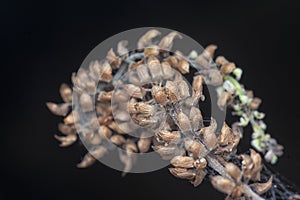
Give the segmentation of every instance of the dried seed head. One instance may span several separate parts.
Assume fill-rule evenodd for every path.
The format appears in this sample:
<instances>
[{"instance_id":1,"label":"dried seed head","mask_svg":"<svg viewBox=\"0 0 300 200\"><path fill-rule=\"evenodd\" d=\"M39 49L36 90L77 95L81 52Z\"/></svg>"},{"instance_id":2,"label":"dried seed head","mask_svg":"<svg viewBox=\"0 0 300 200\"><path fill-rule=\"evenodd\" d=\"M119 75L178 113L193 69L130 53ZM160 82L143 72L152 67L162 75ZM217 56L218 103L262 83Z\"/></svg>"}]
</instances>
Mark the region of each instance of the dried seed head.
<instances>
[{"instance_id":1,"label":"dried seed head","mask_svg":"<svg viewBox=\"0 0 300 200\"><path fill-rule=\"evenodd\" d=\"M186 115L182 112L181 112L178 114L177 121L179 125L181 130L184 131L191 130L191 127L190 120L187 115Z\"/></svg>"},{"instance_id":2,"label":"dried seed head","mask_svg":"<svg viewBox=\"0 0 300 200\"><path fill-rule=\"evenodd\" d=\"M147 47L144 49L144 53L145 57L152 56L157 56L160 52L159 47L155 45L150 45L152 46Z\"/></svg>"},{"instance_id":3,"label":"dried seed head","mask_svg":"<svg viewBox=\"0 0 300 200\"><path fill-rule=\"evenodd\" d=\"M179 178L188 180L192 180L194 179L196 175L195 170L183 168L169 168L170 173L176 177Z\"/></svg>"},{"instance_id":4,"label":"dried seed head","mask_svg":"<svg viewBox=\"0 0 300 200\"><path fill-rule=\"evenodd\" d=\"M225 193L229 195L230 195L235 187L235 183L234 183L228 179L218 175L217 176L213 176L211 180L211 182L214 187L215 188L221 192Z\"/></svg>"},{"instance_id":5,"label":"dried seed head","mask_svg":"<svg viewBox=\"0 0 300 200\"><path fill-rule=\"evenodd\" d=\"M139 40L137 44L138 49L142 49L150 44L151 44L152 39L156 37L161 34L158 30L153 29L151 30L150 30L142 36Z\"/></svg>"},{"instance_id":6,"label":"dried seed head","mask_svg":"<svg viewBox=\"0 0 300 200\"><path fill-rule=\"evenodd\" d=\"M94 107L92 98L89 94L85 93L82 93L80 97L80 102L81 108L83 112L89 112L94 110Z\"/></svg>"},{"instance_id":7,"label":"dried seed head","mask_svg":"<svg viewBox=\"0 0 300 200\"><path fill-rule=\"evenodd\" d=\"M228 174L237 182L241 182L240 181L242 177L242 173L238 166L234 165L236 164L230 163L226 163L225 165L225 169Z\"/></svg>"},{"instance_id":8,"label":"dried seed head","mask_svg":"<svg viewBox=\"0 0 300 200\"><path fill-rule=\"evenodd\" d=\"M68 85L63 83L64 84L61 84L59 91L62 98L64 102L69 103L73 102L72 101L72 90Z\"/></svg>"},{"instance_id":9,"label":"dried seed head","mask_svg":"<svg viewBox=\"0 0 300 200\"><path fill-rule=\"evenodd\" d=\"M173 131L161 130L157 132L156 135L159 139L160 140L161 140L168 143L174 143L174 144L178 143L181 137L181 135L179 131Z\"/></svg>"},{"instance_id":10,"label":"dried seed head","mask_svg":"<svg viewBox=\"0 0 300 200\"><path fill-rule=\"evenodd\" d=\"M221 130L221 132L218 138L218 144L222 146L225 146L233 142L234 138L234 135L232 129L224 122L223 126Z\"/></svg>"},{"instance_id":11,"label":"dried seed head","mask_svg":"<svg viewBox=\"0 0 300 200\"><path fill-rule=\"evenodd\" d=\"M155 81L161 80L162 76L163 78L163 73L161 68L160 61L154 56L149 56L148 60L147 62L150 73L152 77L152 80Z\"/></svg>"},{"instance_id":12,"label":"dried seed head","mask_svg":"<svg viewBox=\"0 0 300 200\"><path fill-rule=\"evenodd\" d=\"M97 99L97 101L104 102L111 102L113 91L108 92L102 91L101 91L98 96Z\"/></svg>"},{"instance_id":13,"label":"dried seed head","mask_svg":"<svg viewBox=\"0 0 300 200\"><path fill-rule=\"evenodd\" d=\"M51 112L56 115L60 116L64 116L69 112L70 108L70 104L68 103L56 104L51 102L47 102L46 105Z\"/></svg>"},{"instance_id":14,"label":"dried seed head","mask_svg":"<svg viewBox=\"0 0 300 200\"><path fill-rule=\"evenodd\" d=\"M138 148L141 153L145 153L149 151L152 140L152 138L150 137L146 138L140 138L137 143Z\"/></svg>"},{"instance_id":15,"label":"dried seed head","mask_svg":"<svg viewBox=\"0 0 300 200\"><path fill-rule=\"evenodd\" d=\"M110 141L116 145L120 146L121 145L125 143L126 141L124 137L120 135L113 135L110 139Z\"/></svg>"},{"instance_id":16,"label":"dried seed head","mask_svg":"<svg viewBox=\"0 0 300 200\"><path fill-rule=\"evenodd\" d=\"M204 146L198 142L195 141L190 139L185 139L185 144L184 142L185 148L186 150L191 153L196 157L203 157L204 154L205 156L206 151Z\"/></svg>"},{"instance_id":17,"label":"dried seed head","mask_svg":"<svg viewBox=\"0 0 300 200\"><path fill-rule=\"evenodd\" d=\"M190 117L191 123L193 127L194 130L198 130L202 128L204 126L203 123L203 119L202 114L199 108L193 106L192 108L191 106Z\"/></svg>"},{"instance_id":18,"label":"dried seed head","mask_svg":"<svg viewBox=\"0 0 300 200\"><path fill-rule=\"evenodd\" d=\"M161 105L165 106L167 104L168 100L167 96L165 92L162 87L155 85L154 85L151 90L152 95L156 102Z\"/></svg>"},{"instance_id":19,"label":"dried seed head","mask_svg":"<svg viewBox=\"0 0 300 200\"><path fill-rule=\"evenodd\" d=\"M259 107L261 103L262 102L260 98L254 97L256 98L253 98L249 106L252 110L257 110Z\"/></svg>"},{"instance_id":20,"label":"dried seed head","mask_svg":"<svg viewBox=\"0 0 300 200\"><path fill-rule=\"evenodd\" d=\"M194 158L186 156L176 156L170 161L171 163L174 167L187 168L193 168L194 166L194 162L195 162Z\"/></svg>"},{"instance_id":21,"label":"dried seed head","mask_svg":"<svg viewBox=\"0 0 300 200\"><path fill-rule=\"evenodd\" d=\"M254 190L254 191L260 195L261 195L267 192L272 186L273 177L270 177L268 181L265 183L254 183L249 186Z\"/></svg>"},{"instance_id":22,"label":"dried seed head","mask_svg":"<svg viewBox=\"0 0 300 200\"><path fill-rule=\"evenodd\" d=\"M106 58L108 61L108 62L112 68L113 69L117 69L119 68L122 61L122 59L115 54L112 48L108 51Z\"/></svg>"},{"instance_id":23,"label":"dried seed head","mask_svg":"<svg viewBox=\"0 0 300 200\"><path fill-rule=\"evenodd\" d=\"M64 118L64 123L70 125L70 124L74 124L79 121L80 118L78 112L73 110L68 116Z\"/></svg>"},{"instance_id":24,"label":"dried seed head","mask_svg":"<svg viewBox=\"0 0 300 200\"><path fill-rule=\"evenodd\" d=\"M179 71L183 74L185 74L189 73L189 70L190 66L188 62L184 59L183 59L181 60L180 60L177 67Z\"/></svg>"},{"instance_id":25,"label":"dried seed head","mask_svg":"<svg viewBox=\"0 0 300 200\"><path fill-rule=\"evenodd\" d=\"M128 53L128 49L126 48L128 44L128 41L126 40L120 40L122 41L118 42L117 49L117 51L120 56L124 55Z\"/></svg>"},{"instance_id":26,"label":"dried seed head","mask_svg":"<svg viewBox=\"0 0 300 200\"><path fill-rule=\"evenodd\" d=\"M74 143L77 139L77 135L75 134L71 134L66 136L62 136L54 135L54 136L57 140L61 142L62 143L58 146L62 147L66 147L69 146Z\"/></svg>"},{"instance_id":27,"label":"dried seed head","mask_svg":"<svg viewBox=\"0 0 300 200\"><path fill-rule=\"evenodd\" d=\"M173 44L173 40L176 38L182 39L182 36L177 32L174 31L170 33L164 37L163 37L158 46L162 49L165 50L170 50L172 48Z\"/></svg>"},{"instance_id":28,"label":"dried seed head","mask_svg":"<svg viewBox=\"0 0 300 200\"><path fill-rule=\"evenodd\" d=\"M177 102L179 99L180 98L177 86L175 82L171 81L167 81L165 86L165 90L169 98L173 104Z\"/></svg>"}]
</instances>

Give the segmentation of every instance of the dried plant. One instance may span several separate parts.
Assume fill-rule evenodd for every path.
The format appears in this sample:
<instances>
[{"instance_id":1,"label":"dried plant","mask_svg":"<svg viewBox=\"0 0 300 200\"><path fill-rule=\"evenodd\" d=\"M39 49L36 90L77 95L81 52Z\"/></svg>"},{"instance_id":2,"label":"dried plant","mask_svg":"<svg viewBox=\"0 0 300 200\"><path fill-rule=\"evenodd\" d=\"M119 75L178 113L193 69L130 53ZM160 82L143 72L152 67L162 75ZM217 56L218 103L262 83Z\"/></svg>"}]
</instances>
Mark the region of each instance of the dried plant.
<instances>
[{"instance_id":1,"label":"dried plant","mask_svg":"<svg viewBox=\"0 0 300 200\"><path fill-rule=\"evenodd\" d=\"M242 74L242 70L222 56L218 56L214 61L214 56L217 46L209 45L200 53L193 51L188 55L183 55L180 51L170 52L174 39L183 37L177 32L172 32L165 36L159 41L153 40L162 33L153 29L144 34L138 41L137 50L131 52L127 50L128 41L119 41L117 48L117 55L112 48L108 51L105 62L94 61L90 63L88 70L80 69L76 74L72 73L73 90L67 84L62 84L59 90L64 104L46 103L49 109L53 114L65 117L58 127L63 136L54 135L56 139L61 142L60 146L65 147L70 145L77 141L76 122L80 121L80 113L76 110L71 110L72 93L76 93L80 98L81 112L88 113L95 109L97 116L88 122L92 128L81 132L82 136L92 147L77 166L83 168L90 166L110 150L100 144L107 140L123 149L126 153L120 152L119 157L124 164L123 174L131 171L135 161L135 152L145 153L153 150L159 154L162 159L170 160L170 173L176 177L191 182L195 187L201 184L206 177L210 179L214 188L227 195L226 199L272 199L286 197L293 199L300 199L297 195L289 191L276 176L272 176L262 162L261 155L255 151L261 152L267 162L275 163L282 153L283 147L276 142L266 131L266 125L262 120L265 114L257 110L262 100L253 96L253 92L245 89L239 81ZM215 86L218 96L217 104L221 110L231 109L234 115L240 116L240 121L235 123L230 127L227 123L219 124L213 117L205 122L201 109L201 102L205 100L204 86L211 85ZM250 149L249 154L237 155L237 147L243 135L243 128L250 123L253 129L252 139L251 143L254 149ZM125 131L133 123L143 127L157 127L163 116L166 120L153 136L147 136L147 132L141 132L139 140ZM119 77L126 72L131 73L126 83ZM192 75L191 89L183 75ZM111 102L113 98L120 103L114 108ZM89 93L93 91L97 91L95 100ZM96 90L99 85L104 89L100 91ZM194 68L198 69L195 74L191 74Z\"/></svg>"}]
</instances>

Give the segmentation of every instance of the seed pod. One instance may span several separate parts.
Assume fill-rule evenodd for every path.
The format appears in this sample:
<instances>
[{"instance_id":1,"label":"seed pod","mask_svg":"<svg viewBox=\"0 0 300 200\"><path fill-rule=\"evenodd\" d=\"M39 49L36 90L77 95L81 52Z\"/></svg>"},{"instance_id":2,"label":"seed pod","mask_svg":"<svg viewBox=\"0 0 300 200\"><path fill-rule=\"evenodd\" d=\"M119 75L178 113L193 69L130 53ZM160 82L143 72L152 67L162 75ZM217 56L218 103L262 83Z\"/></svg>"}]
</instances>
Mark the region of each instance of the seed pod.
<instances>
[{"instance_id":1,"label":"seed pod","mask_svg":"<svg viewBox=\"0 0 300 200\"><path fill-rule=\"evenodd\" d=\"M195 141L190 139L186 139L184 145L185 145L185 149L189 152L191 153L196 157L203 157L205 155L206 151L204 146L198 142Z\"/></svg>"},{"instance_id":2,"label":"seed pod","mask_svg":"<svg viewBox=\"0 0 300 200\"><path fill-rule=\"evenodd\" d=\"M177 67L179 71L183 74L185 74L189 73L189 70L190 66L188 62L184 59L183 59L181 60L180 60Z\"/></svg>"},{"instance_id":3,"label":"seed pod","mask_svg":"<svg viewBox=\"0 0 300 200\"><path fill-rule=\"evenodd\" d=\"M215 45L208 45L200 55L196 58L196 62L197 62L204 67L208 68L211 65L212 59L214 55L214 53L217 48L217 46Z\"/></svg>"},{"instance_id":4,"label":"seed pod","mask_svg":"<svg viewBox=\"0 0 300 200\"><path fill-rule=\"evenodd\" d=\"M165 61L161 63L161 67L163 72L163 78L166 79L171 79L173 76L175 72L175 70L173 70L171 66L168 62Z\"/></svg>"},{"instance_id":5,"label":"seed pod","mask_svg":"<svg viewBox=\"0 0 300 200\"><path fill-rule=\"evenodd\" d=\"M176 56L170 56L164 59L164 61L168 63L169 63L169 64L172 68L177 69L178 65L178 58L177 60Z\"/></svg>"},{"instance_id":6,"label":"seed pod","mask_svg":"<svg viewBox=\"0 0 300 200\"><path fill-rule=\"evenodd\" d=\"M77 86L77 88L84 89L86 84L85 83L87 82L88 78L88 76L85 69L81 68L80 68L77 73L78 74L74 73L73 73L71 78L74 85L75 86Z\"/></svg>"},{"instance_id":7,"label":"seed pod","mask_svg":"<svg viewBox=\"0 0 300 200\"><path fill-rule=\"evenodd\" d=\"M196 175L193 181L190 182L195 186L193 187L196 187L201 184L205 177L207 173L205 170L197 170L196 173Z\"/></svg>"},{"instance_id":8,"label":"seed pod","mask_svg":"<svg viewBox=\"0 0 300 200\"><path fill-rule=\"evenodd\" d=\"M113 135L110 139L111 142L119 146L125 143L126 142L124 137L120 135Z\"/></svg>"},{"instance_id":9,"label":"seed pod","mask_svg":"<svg viewBox=\"0 0 300 200\"><path fill-rule=\"evenodd\" d=\"M225 92L222 92L218 99L217 103L218 107L222 110L224 110L227 105L227 104L229 101L231 97L231 94L229 92L223 91Z\"/></svg>"},{"instance_id":10,"label":"seed pod","mask_svg":"<svg viewBox=\"0 0 300 200\"><path fill-rule=\"evenodd\" d=\"M204 54L206 58L213 58L214 56L215 51L218 47L216 45L210 44L212 45L208 45L205 49L203 53Z\"/></svg>"},{"instance_id":11,"label":"seed pod","mask_svg":"<svg viewBox=\"0 0 300 200\"><path fill-rule=\"evenodd\" d=\"M138 49L142 49L150 44L151 44L152 39L156 37L161 34L158 30L152 29L150 30L146 33L138 40L137 47Z\"/></svg>"},{"instance_id":12,"label":"seed pod","mask_svg":"<svg viewBox=\"0 0 300 200\"><path fill-rule=\"evenodd\" d=\"M193 106L192 108L191 106L190 115L190 120L194 130L198 130L200 129L204 126L203 123L203 119L202 114L199 108Z\"/></svg>"},{"instance_id":13,"label":"seed pod","mask_svg":"<svg viewBox=\"0 0 300 200\"><path fill-rule=\"evenodd\" d=\"M133 141L129 140L128 139L125 145L125 149L127 153L136 153L138 150L137 146Z\"/></svg>"},{"instance_id":14,"label":"seed pod","mask_svg":"<svg viewBox=\"0 0 300 200\"><path fill-rule=\"evenodd\" d=\"M208 131L204 131L203 133L203 137L204 143L208 150L212 150L216 148L217 140L215 133L216 132L210 131L209 132L207 128L206 130Z\"/></svg>"},{"instance_id":15,"label":"seed pod","mask_svg":"<svg viewBox=\"0 0 300 200\"><path fill-rule=\"evenodd\" d=\"M125 132L118 126L116 122L112 121L108 126L109 128L116 132L120 134L125 134Z\"/></svg>"},{"instance_id":16,"label":"seed pod","mask_svg":"<svg viewBox=\"0 0 300 200\"><path fill-rule=\"evenodd\" d=\"M213 176L211 180L211 182L214 187L215 188L221 192L225 193L229 195L231 194L233 189L234 189L235 185L236 184L232 182L228 179L218 175L217 176Z\"/></svg>"},{"instance_id":17,"label":"seed pod","mask_svg":"<svg viewBox=\"0 0 300 200\"><path fill-rule=\"evenodd\" d=\"M119 121L128 122L131 118L129 114L130 113L125 112L127 111L118 110L120 111L116 111L114 114L114 116L113 116L116 121Z\"/></svg>"},{"instance_id":18,"label":"seed pod","mask_svg":"<svg viewBox=\"0 0 300 200\"><path fill-rule=\"evenodd\" d=\"M207 127L202 128L199 132L199 135L204 134L202 135L207 134L211 134L213 133L214 135L217 129L217 123L215 119L213 118L211 118L211 121L209 126Z\"/></svg>"},{"instance_id":19,"label":"seed pod","mask_svg":"<svg viewBox=\"0 0 300 200\"><path fill-rule=\"evenodd\" d=\"M89 94L85 93L82 93L80 97L80 102L81 108L83 112L89 112L94 110L94 107L92 98Z\"/></svg>"},{"instance_id":20,"label":"seed pod","mask_svg":"<svg viewBox=\"0 0 300 200\"><path fill-rule=\"evenodd\" d=\"M151 82L151 78L149 74L147 66L143 65L139 65L136 69L136 71L141 83L147 83Z\"/></svg>"},{"instance_id":21,"label":"seed pod","mask_svg":"<svg viewBox=\"0 0 300 200\"><path fill-rule=\"evenodd\" d=\"M139 87L132 84L126 84L124 87L127 92L127 94L131 97L142 99L145 96L146 92L142 87Z\"/></svg>"},{"instance_id":22,"label":"seed pod","mask_svg":"<svg viewBox=\"0 0 300 200\"><path fill-rule=\"evenodd\" d=\"M206 82L213 85L214 86L218 86L222 84L223 82L223 77L220 72L220 71L216 69L213 69L209 71L209 76L208 74L209 79L205 79Z\"/></svg>"},{"instance_id":23,"label":"seed pod","mask_svg":"<svg viewBox=\"0 0 300 200\"><path fill-rule=\"evenodd\" d=\"M68 116L64 118L64 123L68 125L73 124L79 121L79 116L78 112L73 110Z\"/></svg>"},{"instance_id":24,"label":"seed pod","mask_svg":"<svg viewBox=\"0 0 300 200\"><path fill-rule=\"evenodd\" d=\"M154 56L151 56L148 58L148 62L147 62L150 73L152 77L153 82L154 81L158 81L162 79L163 75L163 73L160 65L160 61Z\"/></svg>"},{"instance_id":25,"label":"seed pod","mask_svg":"<svg viewBox=\"0 0 300 200\"><path fill-rule=\"evenodd\" d=\"M168 143L173 143L175 144L180 141L181 135L179 131L171 131L173 132L165 130L161 130L157 132L156 135L159 139L160 140L161 140Z\"/></svg>"},{"instance_id":26,"label":"seed pod","mask_svg":"<svg viewBox=\"0 0 300 200\"><path fill-rule=\"evenodd\" d=\"M152 95L156 102L161 105L165 106L168 102L168 99L166 94L162 87L155 85L154 85L151 90Z\"/></svg>"},{"instance_id":27,"label":"seed pod","mask_svg":"<svg viewBox=\"0 0 300 200\"><path fill-rule=\"evenodd\" d=\"M76 134L76 130L74 126L70 126L62 123L59 123L58 126L58 130L65 135L74 134Z\"/></svg>"},{"instance_id":28,"label":"seed pod","mask_svg":"<svg viewBox=\"0 0 300 200\"><path fill-rule=\"evenodd\" d=\"M111 102L112 97L113 93L113 91L108 92L102 91L101 91L98 96L97 99L97 101L104 102Z\"/></svg>"},{"instance_id":29,"label":"seed pod","mask_svg":"<svg viewBox=\"0 0 300 200\"><path fill-rule=\"evenodd\" d=\"M176 154L178 150L178 148L174 145L162 146L164 145L154 145L156 146L152 146L153 150L159 154L162 158L163 159L168 160L173 158Z\"/></svg>"},{"instance_id":30,"label":"seed pod","mask_svg":"<svg viewBox=\"0 0 300 200\"><path fill-rule=\"evenodd\" d=\"M182 99L184 99L190 96L189 89L189 87L186 81L185 80L181 80L179 81L178 82L178 91L181 98Z\"/></svg>"},{"instance_id":31,"label":"seed pod","mask_svg":"<svg viewBox=\"0 0 300 200\"><path fill-rule=\"evenodd\" d=\"M93 145L98 145L102 142L102 138L99 134L95 134L95 133L90 131L90 133L87 139L88 142Z\"/></svg>"},{"instance_id":32,"label":"seed pod","mask_svg":"<svg viewBox=\"0 0 300 200\"><path fill-rule=\"evenodd\" d=\"M56 115L61 116L65 116L68 112L70 108L70 104L68 103L56 104L51 102L47 102L46 105L51 112Z\"/></svg>"},{"instance_id":33,"label":"seed pod","mask_svg":"<svg viewBox=\"0 0 300 200\"><path fill-rule=\"evenodd\" d=\"M233 142L234 138L234 135L231 128L225 123L224 123L222 128L221 131L221 132L218 138L218 144L222 146L224 146L228 145L228 144Z\"/></svg>"},{"instance_id":34,"label":"seed pod","mask_svg":"<svg viewBox=\"0 0 300 200\"><path fill-rule=\"evenodd\" d=\"M183 168L169 168L170 173L176 177L181 179L192 180L194 179L196 175L195 170Z\"/></svg>"},{"instance_id":35,"label":"seed pod","mask_svg":"<svg viewBox=\"0 0 300 200\"><path fill-rule=\"evenodd\" d=\"M254 164L251 158L249 158L251 157L245 154L242 154L241 156L242 160L242 164L243 174L244 177L249 180L251 178L253 167L254 169Z\"/></svg>"},{"instance_id":36,"label":"seed pod","mask_svg":"<svg viewBox=\"0 0 300 200\"><path fill-rule=\"evenodd\" d=\"M95 163L96 159L98 159L104 156L104 154L108 151L102 146L98 146L90 150L88 154L86 154L82 161L76 166L79 168L85 168L89 166L90 166Z\"/></svg>"},{"instance_id":37,"label":"seed pod","mask_svg":"<svg viewBox=\"0 0 300 200\"><path fill-rule=\"evenodd\" d=\"M66 136L62 136L54 135L54 136L57 140L61 142L62 143L58 146L62 147L66 147L69 146L74 143L77 139L77 135L75 134L71 134Z\"/></svg>"},{"instance_id":38,"label":"seed pod","mask_svg":"<svg viewBox=\"0 0 300 200\"><path fill-rule=\"evenodd\" d=\"M140 126L144 127L149 125L152 124L157 123L157 120L151 117L148 116L150 115L140 114L135 114L131 116L133 117L132 118L133 122L134 122Z\"/></svg>"},{"instance_id":39,"label":"seed pod","mask_svg":"<svg viewBox=\"0 0 300 200\"><path fill-rule=\"evenodd\" d=\"M109 82L111 81L112 77L112 69L111 65L107 62L103 62L105 63L101 64L99 78L100 81Z\"/></svg>"},{"instance_id":40,"label":"seed pod","mask_svg":"<svg viewBox=\"0 0 300 200\"><path fill-rule=\"evenodd\" d=\"M134 110L136 111L135 113L147 115L153 115L156 111L156 110L155 106L151 105L147 103L142 102L139 102L135 103L128 103L130 104L128 105L133 104ZM129 112L131 113L132 109L129 109ZM130 107L132 107L131 105Z\"/></svg>"},{"instance_id":41,"label":"seed pod","mask_svg":"<svg viewBox=\"0 0 300 200\"><path fill-rule=\"evenodd\" d=\"M152 138L150 137L146 138L140 138L137 143L138 148L141 153L145 153L149 151L152 140Z\"/></svg>"},{"instance_id":42,"label":"seed pod","mask_svg":"<svg viewBox=\"0 0 300 200\"><path fill-rule=\"evenodd\" d=\"M187 115L186 115L182 112L181 112L178 114L177 121L182 131L184 131L191 130L191 126L190 121Z\"/></svg>"},{"instance_id":43,"label":"seed pod","mask_svg":"<svg viewBox=\"0 0 300 200\"><path fill-rule=\"evenodd\" d=\"M128 49L125 47L128 45L128 41L126 40L120 40L122 41L118 42L117 49L117 53L121 56L122 56L128 53Z\"/></svg>"},{"instance_id":44,"label":"seed pod","mask_svg":"<svg viewBox=\"0 0 300 200\"><path fill-rule=\"evenodd\" d=\"M154 45L150 45L152 46L147 47L144 49L144 53L145 57L153 56L157 56L160 52L158 46Z\"/></svg>"},{"instance_id":45,"label":"seed pod","mask_svg":"<svg viewBox=\"0 0 300 200\"><path fill-rule=\"evenodd\" d=\"M270 177L268 181L265 183L254 183L249 186L254 190L254 191L260 195L261 195L267 192L272 186L273 177Z\"/></svg>"},{"instance_id":46,"label":"seed pod","mask_svg":"<svg viewBox=\"0 0 300 200\"><path fill-rule=\"evenodd\" d=\"M197 101L199 100L203 93L203 87L204 79L202 75L197 75L199 76L195 76L193 80L192 86L193 90L193 95Z\"/></svg>"},{"instance_id":47,"label":"seed pod","mask_svg":"<svg viewBox=\"0 0 300 200\"><path fill-rule=\"evenodd\" d=\"M133 62L131 63L128 68L128 71L132 71L136 69L140 66L145 64L144 60L139 60L141 61ZM131 74L130 76L132 76Z\"/></svg>"},{"instance_id":48,"label":"seed pod","mask_svg":"<svg viewBox=\"0 0 300 200\"><path fill-rule=\"evenodd\" d=\"M261 103L262 102L260 98L254 97L256 98L253 98L249 106L251 108L249 109L256 110L257 110Z\"/></svg>"},{"instance_id":49,"label":"seed pod","mask_svg":"<svg viewBox=\"0 0 300 200\"><path fill-rule=\"evenodd\" d=\"M64 84L61 84L59 91L62 98L64 102L69 103L73 102L72 101L72 90L67 84L63 83Z\"/></svg>"},{"instance_id":50,"label":"seed pod","mask_svg":"<svg viewBox=\"0 0 300 200\"><path fill-rule=\"evenodd\" d=\"M230 163L226 163L225 165L225 169L228 174L237 182L241 182L240 181L242 177L242 173L238 166L234 165L236 164Z\"/></svg>"},{"instance_id":51,"label":"seed pod","mask_svg":"<svg viewBox=\"0 0 300 200\"><path fill-rule=\"evenodd\" d=\"M182 39L182 36L177 32L174 31L170 33L164 37L163 37L158 46L162 49L165 50L170 50L172 48L173 44L173 40L176 38Z\"/></svg>"},{"instance_id":52,"label":"seed pod","mask_svg":"<svg viewBox=\"0 0 300 200\"><path fill-rule=\"evenodd\" d=\"M112 48L108 51L106 58L108 61L108 62L112 68L113 69L117 69L119 68L122 61L122 59L115 54Z\"/></svg>"},{"instance_id":53,"label":"seed pod","mask_svg":"<svg viewBox=\"0 0 300 200\"><path fill-rule=\"evenodd\" d=\"M110 137L112 133L112 132L107 126L103 125L101 125L98 130L98 134L102 137L106 138L110 138Z\"/></svg>"},{"instance_id":54,"label":"seed pod","mask_svg":"<svg viewBox=\"0 0 300 200\"><path fill-rule=\"evenodd\" d=\"M165 86L165 90L169 98L174 105L179 99L180 98L177 86L175 82L171 81L167 81Z\"/></svg>"},{"instance_id":55,"label":"seed pod","mask_svg":"<svg viewBox=\"0 0 300 200\"><path fill-rule=\"evenodd\" d=\"M255 181L259 181L260 179L260 172L263 166L262 166L261 162L262 160L260 154L256 152L252 149L250 149L250 156L253 162L254 166L253 170L252 171L252 175L251 180Z\"/></svg>"},{"instance_id":56,"label":"seed pod","mask_svg":"<svg viewBox=\"0 0 300 200\"><path fill-rule=\"evenodd\" d=\"M186 156L176 156L170 161L171 163L174 167L187 168L193 168L194 166L194 160L195 162L194 158Z\"/></svg>"},{"instance_id":57,"label":"seed pod","mask_svg":"<svg viewBox=\"0 0 300 200\"><path fill-rule=\"evenodd\" d=\"M196 167L198 169L203 169L207 166L207 162L205 158L201 158L194 161L196 162L193 163L194 167Z\"/></svg>"},{"instance_id":58,"label":"seed pod","mask_svg":"<svg viewBox=\"0 0 300 200\"><path fill-rule=\"evenodd\" d=\"M223 65L229 62L224 56L218 56L215 61L217 65Z\"/></svg>"},{"instance_id":59,"label":"seed pod","mask_svg":"<svg viewBox=\"0 0 300 200\"><path fill-rule=\"evenodd\" d=\"M225 74L229 74L233 72L234 70L235 68L236 70L236 65L234 63L230 62L223 64L220 69L221 72Z\"/></svg>"}]
</instances>

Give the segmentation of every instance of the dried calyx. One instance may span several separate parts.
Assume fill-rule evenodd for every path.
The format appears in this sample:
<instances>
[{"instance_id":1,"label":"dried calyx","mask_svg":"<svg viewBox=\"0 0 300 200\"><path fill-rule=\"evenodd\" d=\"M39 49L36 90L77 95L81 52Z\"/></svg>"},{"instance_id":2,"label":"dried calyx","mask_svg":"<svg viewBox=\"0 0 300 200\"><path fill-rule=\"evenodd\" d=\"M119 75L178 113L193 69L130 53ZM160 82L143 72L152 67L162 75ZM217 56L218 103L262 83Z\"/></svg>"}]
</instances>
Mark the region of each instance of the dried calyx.
<instances>
[{"instance_id":1,"label":"dried calyx","mask_svg":"<svg viewBox=\"0 0 300 200\"><path fill-rule=\"evenodd\" d=\"M106 60L102 62L97 61L90 63L88 69L80 69L77 74L73 73L72 80L75 90L63 83L60 89L60 93L64 104L47 103L48 107L53 114L65 117L58 127L63 136L54 136L61 142L60 146L65 147L71 145L77 140L76 128L76 122L80 121L80 116L77 110L71 111L72 92L76 92L80 97L79 101L81 112L87 113L95 110L97 116L88 122L91 128L85 130L80 133L85 142L92 146L92 152L87 153L77 167L84 168L90 166L99 158L105 155L108 150L100 144L107 139L116 145L124 149L126 153L119 153L120 161L124 163L124 173L130 172L135 160L135 153L146 153L152 149L161 155L162 159L170 160L172 167L168 169L175 177L187 180L195 186L201 184L206 175L213 171L220 174L211 178L212 185L218 190L226 194L228 199L262 199L261 195L268 191L272 185L272 176L266 183L260 183L260 173L262 169L261 156L253 150L250 150L250 155L243 154L236 157L236 150L242 135L241 128L251 123L254 130L252 145L257 150L264 153L267 161L276 162L278 156L282 154L282 148L269 134L265 134L265 125L262 120L263 114L257 111L259 105L261 101L244 88L238 81L241 77L242 70L233 63L220 56L213 63L214 53L218 46L210 45L200 54L194 51L188 56L184 56L179 50L174 53L169 52L173 45L174 39L183 37L178 33L172 32L165 36L158 42L152 41L162 33L156 30L150 30L139 39L137 46L138 51L128 52L127 47L128 41L120 41L117 48L117 55L112 48L107 54ZM233 109L237 115L241 116L241 120L230 128L225 122L218 134L216 119L211 118L209 126L204 126L203 117L198 103L204 100L203 83L216 86L218 95L218 105L222 110L227 106ZM167 118L163 126L152 136L147 137L147 133L140 132L141 136L138 140L124 131L124 127L129 127L134 123L141 127L156 127L162 116L161 110L166 110ZM191 63L197 63L199 71L193 77L191 90L182 75L190 73ZM133 72L125 84L119 79L120 73ZM89 94L96 90L99 84L106 89L96 93L96 99L92 98ZM113 97L120 103L113 108L111 102ZM241 161L239 166L231 162L234 157Z\"/></svg>"}]
</instances>

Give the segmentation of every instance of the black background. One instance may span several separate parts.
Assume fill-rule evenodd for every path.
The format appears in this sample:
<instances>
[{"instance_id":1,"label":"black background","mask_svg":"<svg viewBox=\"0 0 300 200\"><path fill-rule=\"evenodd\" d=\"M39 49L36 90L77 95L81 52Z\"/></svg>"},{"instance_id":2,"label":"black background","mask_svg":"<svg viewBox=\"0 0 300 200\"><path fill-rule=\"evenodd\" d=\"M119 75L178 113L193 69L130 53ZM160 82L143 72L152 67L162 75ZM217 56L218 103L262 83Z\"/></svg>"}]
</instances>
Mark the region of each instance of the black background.
<instances>
[{"instance_id":1,"label":"black background","mask_svg":"<svg viewBox=\"0 0 300 200\"><path fill-rule=\"evenodd\" d=\"M158 26L177 30L190 36L204 46L213 43L219 46L217 54L221 54L234 61L244 70L243 82L247 88L255 89L255 94L264 100L261 108L267 115L268 131L285 146L285 154L274 167L294 183L300 186L299 163L299 99L295 96L299 91L298 75L296 71L298 63L297 47L293 44L298 39L291 39L299 33L290 29L298 25L296 10L285 6L275 1L200 1L190 2L186 1L174 2L135 1L129 3L124 1L92 2L79 2L7 1L1 7L1 64L1 137L0 141L1 156L0 199L12 199L16 198L29 199L102 199L106 196L110 199L141 199L145 198L158 199L222 199L222 195L214 190L208 182L196 188L186 182L175 179L166 169L144 174L130 174L123 178L120 173L99 163L87 169L78 169L74 166L84 154L84 149L76 145L61 150L52 135L57 132L56 124L61 119L50 114L45 105L46 101L61 101L57 90L62 82L70 83L71 72L76 71L87 54L102 41L111 36L127 29L146 26ZM244 142L246 146L251 133L249 128ZM288 12L283 15L283 8Z\"/></svg>"}]
</instances>

